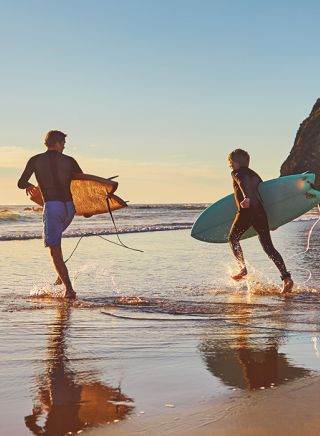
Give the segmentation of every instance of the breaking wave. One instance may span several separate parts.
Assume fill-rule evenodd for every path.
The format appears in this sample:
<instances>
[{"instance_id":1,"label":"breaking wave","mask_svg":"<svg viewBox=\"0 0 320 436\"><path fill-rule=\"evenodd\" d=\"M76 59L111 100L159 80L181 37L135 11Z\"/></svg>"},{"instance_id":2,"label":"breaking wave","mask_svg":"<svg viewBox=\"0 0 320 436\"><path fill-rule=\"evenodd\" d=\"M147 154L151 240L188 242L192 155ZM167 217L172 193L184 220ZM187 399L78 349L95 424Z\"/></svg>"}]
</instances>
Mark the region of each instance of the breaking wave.
<instances>
[{"instance_id":1,"label":"breaking wave","mask_svg":"<svg viewBox=\"0 0 320 436\"><path fill-rule=\"evenodd\" d=\"M119 227L118 225L118 233L121 234L144 233L164 231L169 231L191 229L193 223L163 223L165 224L146 225L127 227L129 226ZM89 229L84 229L70 230L65 234L63 236L64 238L68 238L84 236L89 237L89 236L108 235L114 235L115 233L114 229ZM4 235L0 235L0 241L26 240L35 239L41 239L41 233L21 232L16 233L9 233Z\"/></svg>"}]
</instances>

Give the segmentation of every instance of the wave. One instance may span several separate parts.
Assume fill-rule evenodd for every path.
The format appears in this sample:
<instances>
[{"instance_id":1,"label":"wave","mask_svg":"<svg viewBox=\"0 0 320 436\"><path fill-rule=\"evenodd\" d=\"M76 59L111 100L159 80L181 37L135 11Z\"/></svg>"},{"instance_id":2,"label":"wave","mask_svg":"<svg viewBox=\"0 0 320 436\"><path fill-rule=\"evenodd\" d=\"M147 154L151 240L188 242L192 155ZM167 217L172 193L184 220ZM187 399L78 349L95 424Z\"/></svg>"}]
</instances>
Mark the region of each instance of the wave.
<instances>
[{"instance_id":1,"label":"wave","mask_svg":"<svg viewBox=\"0 0 320 436\"><path fill-rule=\"evenodd\" d=\"M128 228L124 227L122 228L118 228L118 234L124 234L147 233L154 232L167 231L182 230L191 229L193 223L166 223L164 224L160 224L139 226ZM98 229L81 229L77 230L70 230L62 236L65 238L79 237L83 236L86 237L104 235L114 235L116 234L114 230ZM41 235L37 233L23 233L9 233L4 235L0 235L0 241L26 240L37 239L41 239Z\"/></svg>"},{"instance_id":2,"label":"wave","mask_svg":"<svg viewBox=\"0 0 320 436\"><path fill-rule=\"evenodd\" d=\"M21 215L18 213L13 212L9 210L5 209L6 210L0 210L0 222L15 221L21 220Z\"/></svg>"},{"instance_id":3,"label":"wave","mask_svg":"<svg viewBox=\"0 0 320 436\"><path fill-rule=\"evenodd\" d=\"M24 222L32 220L39 217L39 212L42 212L42 208L38 207L26 207L23 209L14 208L6 209L8 208L2 209L0 211L0 223L17 222L17 221L22 222Z\"/></svg>"},{"instance_id":4,"label":"wave","mask_svg":"<svg viewBox=\"0 0 320 436\"><path fill-rule=\"evenodd\" d=\"M199 204L185 203L177 204L136 204L130 205L129 203L129 208L131 209L142 210L171 210L169 211L176 210L203 210L208 207L211 203L201 203Z\"/></svg>"},{"instance_id":5,"label":"wave","mask_svg":"<svg viewBox=\"0 0 320 436\"><path fill-rule=\"evenodd\" d=\"M130 205L130 209L120 211L120 215L123 219L127 219L128 216L135 219L140 218L146 219L153 215L155 216L159 213L165 213L169 214L183 212L201 212L209 205L205 204L156 204L152 205L144 204L136 204L134 205ZM1 206L4 208L0 212L0 223L13 224L22 223L33 221L41 220L41 213L43 209L39 207L21 206ZM95 219L99 220L101 216L96 216Z\"/></svg>"}]
</instances>

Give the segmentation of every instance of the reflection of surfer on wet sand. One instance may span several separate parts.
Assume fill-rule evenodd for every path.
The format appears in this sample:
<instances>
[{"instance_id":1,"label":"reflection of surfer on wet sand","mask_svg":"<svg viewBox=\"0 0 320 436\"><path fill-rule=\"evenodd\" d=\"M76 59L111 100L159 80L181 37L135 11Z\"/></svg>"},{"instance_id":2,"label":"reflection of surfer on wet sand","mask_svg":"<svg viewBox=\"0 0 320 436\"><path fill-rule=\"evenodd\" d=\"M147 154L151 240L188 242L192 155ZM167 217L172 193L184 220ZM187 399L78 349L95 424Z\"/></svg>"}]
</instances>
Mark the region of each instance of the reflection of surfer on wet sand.
<instances>
[{"instance_id":1,"label":"reflection of surfer on wet sand","mask_svg":"<svg viewBox=\"0 0 320 436\"><path fill-rule=\"evenodd\" d=\"M57 320L52 326L52 332L49 339L45 373L37 378L38 397L30 416L25 417L26 426L35 434L62 436L70 432L75 433L80 430L116 420L122 419L132 410L132 406L125 403L132 403L132 400L123 394L120 389L107 386L96 380L92 372L77 374L70 368L67 353L67 331L72 307L67 303L62 303L57 306Z\"/></svg>"},{"instance_id":2,"label":"reflection of surfer on wet sand","mask_svg":"<svg viewBox=\"0 0 320 436\"><path fill-rule=\"evenodd\" d=\"M55 284L64 284L65 288L64 297L71 298L75 298L75 294L69 276L68 270L64 262L62 253L61 244L62 233L71 223L75 214L75 209L70 189L70 185L72 178L75 173L83 173L77 162L71 157L62 154L65 147L65 139L67 135L62 132L53 130L47 133L45 140L46 152L36 155L30 158L25 169L18 182L18 187L26 190L27 195L31 196L35 193L36 187L28 181L34 172L40 188L42 196L45 202L43 216L43 221L44 225L43 234L45 246L49 247L52 260L55 268L58 274L57 280Z\"/></svg>"},{"instance_id":3,"label":"reflection of surfer on wet sand","mask_svg":"<svg viewBox=\"0 0 320 436\"><path fill-rule=\"evenodd\" d=\"M215 376L222 380L225 385L248 390L272 388L288 381L304 377L310 373L307 369L296 366L288 359L284 353L279 352L280 347L284 340L286 333L276 329L277 325L272 323L275 329L265 330L261 333L256 329L251 327L250 323L259 309L259 305L241 303L227 305L228 315L232 320L235 315L239 321L233 323L225 333L227 338L222 339L215 331L206 331L206 338L200 346L201 353L208 369ZM286 313L274 322L286 321Z\"/></svg>"}]
</instances>

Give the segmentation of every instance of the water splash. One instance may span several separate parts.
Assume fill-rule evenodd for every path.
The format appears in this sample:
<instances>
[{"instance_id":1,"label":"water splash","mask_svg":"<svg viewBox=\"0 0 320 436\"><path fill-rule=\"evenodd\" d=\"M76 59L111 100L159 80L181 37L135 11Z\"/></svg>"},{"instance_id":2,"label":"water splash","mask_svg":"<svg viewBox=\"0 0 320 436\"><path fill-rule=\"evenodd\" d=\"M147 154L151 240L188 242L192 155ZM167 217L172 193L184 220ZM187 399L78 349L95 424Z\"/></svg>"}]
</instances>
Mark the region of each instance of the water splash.
<instances>
[{"instance_id":1,"label":"water splash","mask_svg":"<svg viewBox=\"0 0 320 436\"><path fill-rule=\"evenodd\" d=\"M247 263L247 267L249 272L245 279L237 282L232 279L231 277L234 273L230 265L227 265L228 275L229 273L230 279L228 285L233 288L237 292L245 291L246 292L253 295L264 295L279 294L281 290L281 287L271 279L248 262Z\"/></svg>"},{"instance_id":2,"label":"water splash","mask_svg":"<svg viewBox=\"0 0 320 436\"><path fill-rule=\"evenodd\" d=\"M34 285L34 286L30 292L29 296L31 297L38 298L63 298L63 295L64 291L63 287L54 285L53 284L48 282L43 282L45 283L39 283Z\"/></svg>"},{"instance_id":3,"label":"water splash","mask_svg":"<svg viewBox=\"0 0 320 436\"><path fill-rule=\"evenodd\" d=\"M101 263L88 263L81 266L81 267L74 271L71 280L74 289L77 290L76 284L79 280L84 278L89 279L89 282L94 283L101 283L108 284L111 288L112 292L116 295L121 295L121 289L118 285L113 271L113 265L106 267L105 265L101 265Z\"/></svg>"}]
</instances>

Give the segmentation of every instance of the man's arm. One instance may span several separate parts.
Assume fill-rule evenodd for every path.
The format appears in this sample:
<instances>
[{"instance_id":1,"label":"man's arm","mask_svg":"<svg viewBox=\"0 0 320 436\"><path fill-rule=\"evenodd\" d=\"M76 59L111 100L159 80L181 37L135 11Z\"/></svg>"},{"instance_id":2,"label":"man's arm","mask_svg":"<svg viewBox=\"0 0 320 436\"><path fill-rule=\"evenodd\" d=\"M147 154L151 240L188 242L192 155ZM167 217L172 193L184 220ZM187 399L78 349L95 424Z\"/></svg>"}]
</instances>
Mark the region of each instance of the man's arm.
<instances>
[{"instance_id":1,"label":"man's arm","mask_svg":"<svg viewBox=\"0 0 320 436\"><path fill-rule=\"evenodd\" d=\"M22 174L17 184L20 189L26 189L27 196L28 195L30 195L35 187L33 184L29 183L30 178L34 172L34 158L30 158L27 164L25 169Z\"/></svg>"}]
</instances>

